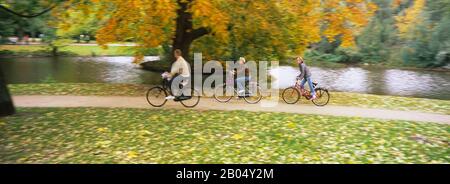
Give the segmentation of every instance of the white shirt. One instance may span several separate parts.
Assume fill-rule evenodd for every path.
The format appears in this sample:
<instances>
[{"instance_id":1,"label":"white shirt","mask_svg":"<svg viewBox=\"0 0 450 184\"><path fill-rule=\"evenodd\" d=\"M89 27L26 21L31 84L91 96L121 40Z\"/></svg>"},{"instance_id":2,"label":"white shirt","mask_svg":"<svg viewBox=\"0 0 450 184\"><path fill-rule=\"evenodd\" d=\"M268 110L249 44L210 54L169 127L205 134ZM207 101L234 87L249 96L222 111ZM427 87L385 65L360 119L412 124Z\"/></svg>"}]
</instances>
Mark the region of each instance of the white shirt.
<instances>
[{"instance_id":1,"label":"white shirt","mask_svg":"<svg viewBox=\"0 0 450 184\"><path fill-rule=\"evenodd\" d=\"M190 77L190 69L189 64L183 57L179 56L177 60L172 64L172 66L170 74L173 76L176 74L180 74L183 77Z\"/></svg>"}]
</instances>

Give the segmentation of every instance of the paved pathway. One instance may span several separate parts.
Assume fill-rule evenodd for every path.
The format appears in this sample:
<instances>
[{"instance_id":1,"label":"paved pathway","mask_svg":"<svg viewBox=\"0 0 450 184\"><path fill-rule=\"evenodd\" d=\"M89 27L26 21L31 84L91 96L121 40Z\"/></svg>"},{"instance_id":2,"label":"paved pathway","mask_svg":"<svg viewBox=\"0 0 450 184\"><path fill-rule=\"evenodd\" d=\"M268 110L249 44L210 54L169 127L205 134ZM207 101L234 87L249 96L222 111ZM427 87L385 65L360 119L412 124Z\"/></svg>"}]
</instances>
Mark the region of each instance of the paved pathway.
<instances>
[{"instance_id":1,"label":"paved pathway","mask_svg":"<svg viewBox=\"0 0 450 184\"><path fill-rule=\"evenodd\" d=\"M292 105L281 103L275 104L269 101L263 101L259 104L248 104L242 100L233 100L228 103L220 103L211 98L202 98L199 104L193 109L204 110L224 110L228 111L235 110L241 110L259 112L280 112L304 114L309 114L354 117L373 118L379 119L430 122L445 124L450 124L450 115L439 114L410 111L403 111L354 107L338 106L333 106L329 105L324 107L318 107L311 105ZM23 107L106 107L129 108L154 108L149 105L144 97L103 96L14 96L13 99L16 106ZM178 102L168 101L163 108L186 109Z\"/></svg>"}]
</instances>

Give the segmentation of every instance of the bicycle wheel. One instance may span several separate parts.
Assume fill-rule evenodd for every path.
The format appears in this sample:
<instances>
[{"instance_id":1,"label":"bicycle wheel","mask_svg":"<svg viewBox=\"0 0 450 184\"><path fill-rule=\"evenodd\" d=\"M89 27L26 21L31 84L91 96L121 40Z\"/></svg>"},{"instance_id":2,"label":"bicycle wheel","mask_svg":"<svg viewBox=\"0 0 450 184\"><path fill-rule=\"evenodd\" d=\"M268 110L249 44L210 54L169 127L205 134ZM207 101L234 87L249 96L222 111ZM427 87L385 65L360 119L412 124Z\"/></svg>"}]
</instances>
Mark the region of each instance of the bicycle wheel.
<instances>
[{"instance_id":1,"label":"bicycle wheel","mask_svg":"<svg viewBox=\"0 0 450 184\"><path fill-rule=\"evenodd\" d=\"M287 103L288 104L294 104L298 102L300 98L300 92L296 89L298 88L292 87L288 87L290 88L286 88L282 93L282 97L283 101Z\"/></svg>"},{"instance_id":2,"label":"bicycle wheel","mask_svg":"<svg viewBox=\"0 0 450 184\"><path fill-rule=\"evenodd\" d=\"M221 84L216 87L214 91L214 97L218 102L225 103L231 100L235 93L234 89L231 88L224 84Z\"/></svg>"},{"instance_id":3,"label":"bicycle wheel","mask_svg":"<svg viewBox=\"0 0 450 184\"><path fill-rule=\"evenodd\" d=\"M160 107L164 105L167 101L165 98L167 97L167 92L161 87L153 87L148 90L146 96L147 102L151 105L155 107Z\"/></svg>"},{"instance_id":4,"label":"bicycle wheel","mask_svg":"<svg viewBox=\"0 0 450 184\"><path fill-rule=\"evenodd\" d=\"M316 99L315 99L311 101L317 106L324 106L328 104L330 97L328 90L320 88L318 88L314 91L316 91Z\"/></svg>"},{"instance_id":5,"label":"bicycle wheel","mask_svg":"<svg viewBox=\"0 0 450 184\"><path fill-rule=\"evenodd\" d=\"M250 91L249 89L245 90L247 91L245 92L249 94L245 94L244 99L247 103L251 104L255 104L259 102L262 98L261 89L258 85L255 90L256 91Z\"/></svg>"},{"instance_id":6,"label":"bicycle wheel","mask_svg":"<svg viewBox=\"0 0 450 184\"><path fill-rule=\"evenodd\" d=\"M180 103L184 106L188 108L192 108L199 104L200 98L200 94L198 90L194 89L190 88L192 89L185 89L190 91L190 96L188 96L188 98L184 100L181 100Z\"/></svg>"}]
</instances>

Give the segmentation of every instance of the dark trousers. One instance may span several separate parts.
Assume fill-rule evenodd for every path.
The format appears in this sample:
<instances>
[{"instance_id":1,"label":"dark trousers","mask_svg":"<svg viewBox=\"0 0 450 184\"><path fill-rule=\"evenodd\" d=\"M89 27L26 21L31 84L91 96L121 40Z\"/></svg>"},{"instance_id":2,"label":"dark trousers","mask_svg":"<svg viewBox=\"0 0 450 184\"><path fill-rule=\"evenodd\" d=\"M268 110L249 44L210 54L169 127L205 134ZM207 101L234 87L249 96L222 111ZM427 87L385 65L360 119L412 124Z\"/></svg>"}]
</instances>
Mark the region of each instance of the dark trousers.
<instances>
[{"instance_id":1,"label":"dark trousers","mask_svg":"<svg viewBox=\"0 0 450 184\"><path fill-rule=\"evenodd\" d=\"M164 79L164 86L167 90L168 89L172 96L180 96L180 94L178 92L178 90L182 90L186 88L186 86L190 86L190 77L183 77L180 75L176 75L178 76L172 77L169 81L168 79ZM173 86L171 85L175 83L174 82L178 83L180 85L176 86ZM184 90L183 93L182 92L181 97L184 93ZM183 85L184 84L186 85Z\"/></svg>"}]
</instances>

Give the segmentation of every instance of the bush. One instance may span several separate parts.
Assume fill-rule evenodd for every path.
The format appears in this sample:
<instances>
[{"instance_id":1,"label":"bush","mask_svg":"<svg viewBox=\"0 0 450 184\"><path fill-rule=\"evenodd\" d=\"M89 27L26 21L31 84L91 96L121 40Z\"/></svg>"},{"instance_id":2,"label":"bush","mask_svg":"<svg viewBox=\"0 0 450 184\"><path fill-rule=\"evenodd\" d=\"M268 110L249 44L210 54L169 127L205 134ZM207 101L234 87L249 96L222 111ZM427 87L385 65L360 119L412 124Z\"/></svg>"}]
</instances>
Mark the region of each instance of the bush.
<instances>
[{"instance_id":1,"label":"bush","mask_svg":"<svg viewBox=\"0 0 450 184\"><path fill-rule=\"evenodd\" d=\"M7 56L12 55L15 53L13 51L7 50L0 50L0 56Z\"/></svg>"},{"instance_id":2,"label":"bush","mask_svg":"<svg viewBox=\"0 0 450 184\"><path fill-rule=\"evenodd\" d=\"M439 52L436 56L436 63L435 61L434 66L438 67L445 66L449 64L450 64L450 52L444 51Z\"/></svg>"},{"instance_id":3,"label":"bush","mask_svg":"<svg viewBox=\"0 0 450 184\"><path fill-rule=\"evenodd\" d=\"M341 56L341 60L338 62L343 63L356 63L361 62L363 57L357 50L350 48L339 48L335 51L336 55Z\"/></svg>"},{"instance_id":4,"label":"bush","mask_svg":"<svg viewBox=\"0 0 450 184\"><path fill-rule=\"evenodd\" d=\"M314 50L307 51L304 55L306 59L324 62L341 63L354 63L361 62L362 60L362 56L356 50L349 48L338 48L334 53L330 54L324 53Z\"/></svg>"}]
</instances>

